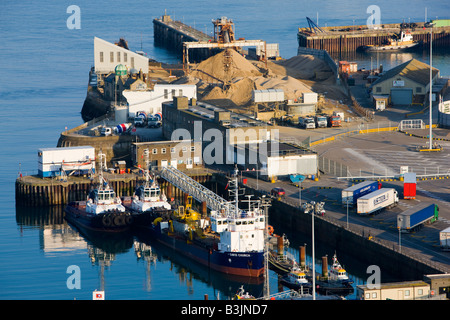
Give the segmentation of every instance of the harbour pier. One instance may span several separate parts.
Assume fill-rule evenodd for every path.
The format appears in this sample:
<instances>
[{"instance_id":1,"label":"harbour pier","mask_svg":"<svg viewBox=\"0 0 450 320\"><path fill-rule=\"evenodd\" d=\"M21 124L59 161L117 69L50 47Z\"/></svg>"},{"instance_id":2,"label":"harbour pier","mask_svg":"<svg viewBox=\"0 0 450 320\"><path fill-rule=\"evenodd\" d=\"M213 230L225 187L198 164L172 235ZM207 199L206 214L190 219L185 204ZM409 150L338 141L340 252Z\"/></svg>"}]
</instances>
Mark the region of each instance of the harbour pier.
<instances>
[{"instance_id":1,"label":"harbour pier","mask_svg":"<svg viewBox=\"0 0 450 320\"><path fill-rule=\"evenodd\" d=\"M356 51L359 48L366 45L380 45L394 35L392 34L398 34L401 30L401 24L383 24L379 29L369 29L366 25L338 26L314 28L307 27L298 29L297 37L299 47L303 47L324 50L330 53L335 53L342 54ZM433 27L433 47L444 47L450 45L450 27ZM426 48L429 44L431 27L425 27L423 22L419 23L415 23L415 28L409 28L415 41L421 41Z\"/></svg>"},{"instance_id":2,"label":"harbour pier","mask_svg":"<svg viewBox=\"0 0 450 320\"><path fill-rule=\"evenodd\" d=\"M31 175L17 178L15 185L15 191L16 203L25 207L42 207L60 205L65 205L73 201L81 201L86 199L87 195L93 186L93 181L87 177L68 177L68 181L63 181L57 177L53 178L41 178L37 176ZM133 196L136 187L142 182L143 177L136 173L126 173L122 174L110 173L104 173L104 176L108 181L119 197L128 196ZM174 186L163 179L158 179L161 189L168 198L183 199L184 192ZM213 182L213 174L205 171L200 172L195 170L192 172L188 173L194 181L207 184Z\"/></svg>"},{"instance_id":3,"label":"harbour pier","mask_svg":"<svg viewBox=\"0 0 450 320\"><path fill-rule=\"evenodd\" d=\"M183 42L208 42L213 40L213 38L205 33L185 24L180 21L172 20L170 15L165 14L160 18L153 19L154 35L154 39L155 45L163 47L177 53L181 58L183 54ZM198 61L205 59L214 54L210 48L196 49L191 55L191 60Z\"/></svg>"}]
</instances>

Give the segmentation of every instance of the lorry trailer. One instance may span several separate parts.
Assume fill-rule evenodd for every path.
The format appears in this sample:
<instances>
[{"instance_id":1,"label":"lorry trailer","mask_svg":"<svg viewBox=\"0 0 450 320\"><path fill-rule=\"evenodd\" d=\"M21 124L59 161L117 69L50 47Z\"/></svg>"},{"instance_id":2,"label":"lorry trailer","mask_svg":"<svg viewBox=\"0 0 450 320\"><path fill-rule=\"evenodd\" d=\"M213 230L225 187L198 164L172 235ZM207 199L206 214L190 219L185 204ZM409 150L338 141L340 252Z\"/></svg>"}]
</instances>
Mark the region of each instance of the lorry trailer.
<instances>
[{"instance_id":1,"label":"lorry trailer","mask_svg":"<svg viewBox=\"0 0 450 320\"><path fill-rule=\"evenodd\" d=\"M372 192L378 189L380 184L378 181L365 181L342 190L341 194L342 198L342 204L345 208L347 206L352 207L356 205L357 199L364 195Z\"/></svg>"},{"instance_id":2,"label":"lorry trailer","mask_svg":"<svg viewBox=\"0 0 450 320\"><path fill-rule=\"evenodd\" d=\"M397 227L400 232L407 233L414 231L423 226L426 222L432 223L438 219L439 211L439 207L432 203L428 203L424 202L417 205L404 211L397 216Z\"/></svg>"},{"instance_id":3,"label":"lorry trailer","mask_svg":"<svg viewBox=\"0 0 450 320\"><path fill-rule=\"evenodd\" d=\"M374 214L380 211L385 208L389 208L397 205L399 200L397 191L392 188L382 188L380 189L365 195L357 199L357 214L361 215L365 215Z\"/></svg>"},{"instance_id":4,"label":"lorry trailer","mask_svg":"<svg viewBox=\"0 0 450 320\"><path fill-rule=\"evenodd\" d=\"M441 231L440 232L439 236L440 238L440 245L442 250L446 251L450 251L450 227L449 227L445 229Z\"/></svg>"}]
</instances>

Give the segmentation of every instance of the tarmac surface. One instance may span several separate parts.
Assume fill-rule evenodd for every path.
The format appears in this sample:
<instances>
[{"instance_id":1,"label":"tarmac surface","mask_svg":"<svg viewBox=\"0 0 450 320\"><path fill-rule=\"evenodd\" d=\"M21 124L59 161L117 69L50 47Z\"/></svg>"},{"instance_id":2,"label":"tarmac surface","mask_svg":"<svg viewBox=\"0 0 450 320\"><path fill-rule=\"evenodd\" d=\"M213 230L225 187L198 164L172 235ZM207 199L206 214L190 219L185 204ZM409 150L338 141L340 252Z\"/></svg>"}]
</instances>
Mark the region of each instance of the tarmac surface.
<instances>
[{"instance_id":1,"label":"tarmac surface","mask_svg":"<svg viewBox=\"0 0 450 320\"><path fill-rule=\"evenodd\" d=\"M356 214L355 209L350 209L348 215L348 228L365 235L371 235L374 241L378 241L397 250L433 265L438 265L441 270L450 272L450 252L441 251L439 240L439 232L450 226L450 141L439 141L444 147L443 152L419 152L415 150L415 145L424 144L424 139L410 136L400 132L381 132L379 133L361 134L345 137L336 141L317 145L315 149L319 154L348 165L352 177L367 176L382 176L383 187L394 187L398 192L401 201L397 206L372 216L360 216ZM324 201L326 213L324 218L339 224L343 227L347 228L347 211L341 204L341 191L354 183L331 175L321 174L318 181L307 179L301 183L302 190L288 181L278 181L273 183L248 177L248 186L270 193L271 188L280 187L285 188L286 196L281 200L296 206L307 201ZM408 234L399 234L396 223L397 214L423 201L436 203L440 208L438 221L432 224L426 224L418 231ZM415 200L403 200L403 182L383 176L392 176L399 175L400 166L408 166L410 172L414 172L418 175L429 175L417 181L417 195ZM450 130L438 129L441 137L446 137ZM435 178L445 173L449 175ZM424 132L416 131L417 135ZM401 250L399 244L401 240Z\"/></svg>"}]
</instances>

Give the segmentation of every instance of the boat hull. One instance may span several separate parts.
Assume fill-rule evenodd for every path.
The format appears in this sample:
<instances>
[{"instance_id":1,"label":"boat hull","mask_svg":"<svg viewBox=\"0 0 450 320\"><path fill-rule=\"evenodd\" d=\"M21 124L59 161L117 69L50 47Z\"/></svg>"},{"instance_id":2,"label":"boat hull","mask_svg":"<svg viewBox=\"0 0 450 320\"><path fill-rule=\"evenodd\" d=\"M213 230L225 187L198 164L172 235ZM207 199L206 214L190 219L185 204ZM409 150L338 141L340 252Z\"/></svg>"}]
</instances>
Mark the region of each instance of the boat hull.
<instances>
[{"instance_id":1,"label":"boat hull","mask_svg":"<svg viewBox=\"0 0 450 320\"><path fill-rule=\"evenodd\" d=\"M133 222L133 217L127 212L109 212L97 214L93 214L86 212L85 207L78 202L71 202L64 209L66 219L73 224L81 228L92 231L112 233L117 233L129 231Z\"/></svg>"},{"instance_id":2,"label":"boat hull","mask_svg":"<svg viewBox=\"0 0 450 320\"><path fill-rule=\"evenodd\" d=\"M230 275L249 277L261 277L264 273L264 252L224 252L214 249L214 246L207 245L194 240L190 241L186 238L176 234L160 230L159 222L156 226L153 224L148 227L149 235L157 241L195 261L217 271Z\"/></svg>"},{"instance_id":3,"label":"boat hull","mask_svg":"<svg viewBox=\"0 0 450 320\"><path fill-rule=\"evenodd\" d=\"M343 282L339 281L324 281L316 280L316 286L319 293L324 294L339 294L346 295L351 293L355 290L352 286L353 281L347 281Z\"/></svg>"},{"instance_id":4,"label":"boat hull","mask_svg":"<svg viewBox=\"0 0 450 320\"><path fill-rule=\"evenodd\" d=\"M383 46L366 46L362 47L362 50L368 52L384 52L399 51L408 50L413 48L419 45L419 43L410 43L412 44L397 45L389 46L391 45Z\"/></svg>"}]
</instances>

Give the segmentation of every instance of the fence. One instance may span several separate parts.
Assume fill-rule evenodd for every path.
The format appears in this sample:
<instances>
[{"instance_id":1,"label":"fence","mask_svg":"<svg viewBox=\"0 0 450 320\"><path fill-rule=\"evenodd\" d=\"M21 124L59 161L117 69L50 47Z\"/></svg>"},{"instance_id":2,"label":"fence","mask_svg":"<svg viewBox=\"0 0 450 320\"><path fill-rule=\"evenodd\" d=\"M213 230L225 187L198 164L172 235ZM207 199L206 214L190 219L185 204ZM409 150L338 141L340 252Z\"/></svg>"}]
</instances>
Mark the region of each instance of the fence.
<instances>
[{"instance_id":1,"label":"fence","mask_svg":"<svg viewBox=\"0 0 450 320\"><path fill-rule=\"evenodd\" d=\"M321 156L319 156L318 160L318 164L319 170L325 173L326 174L328 174L341 177L347 177L348 173L348 167L336 161L328 159L328 158Z\"/></svg>"}]
</instances>

